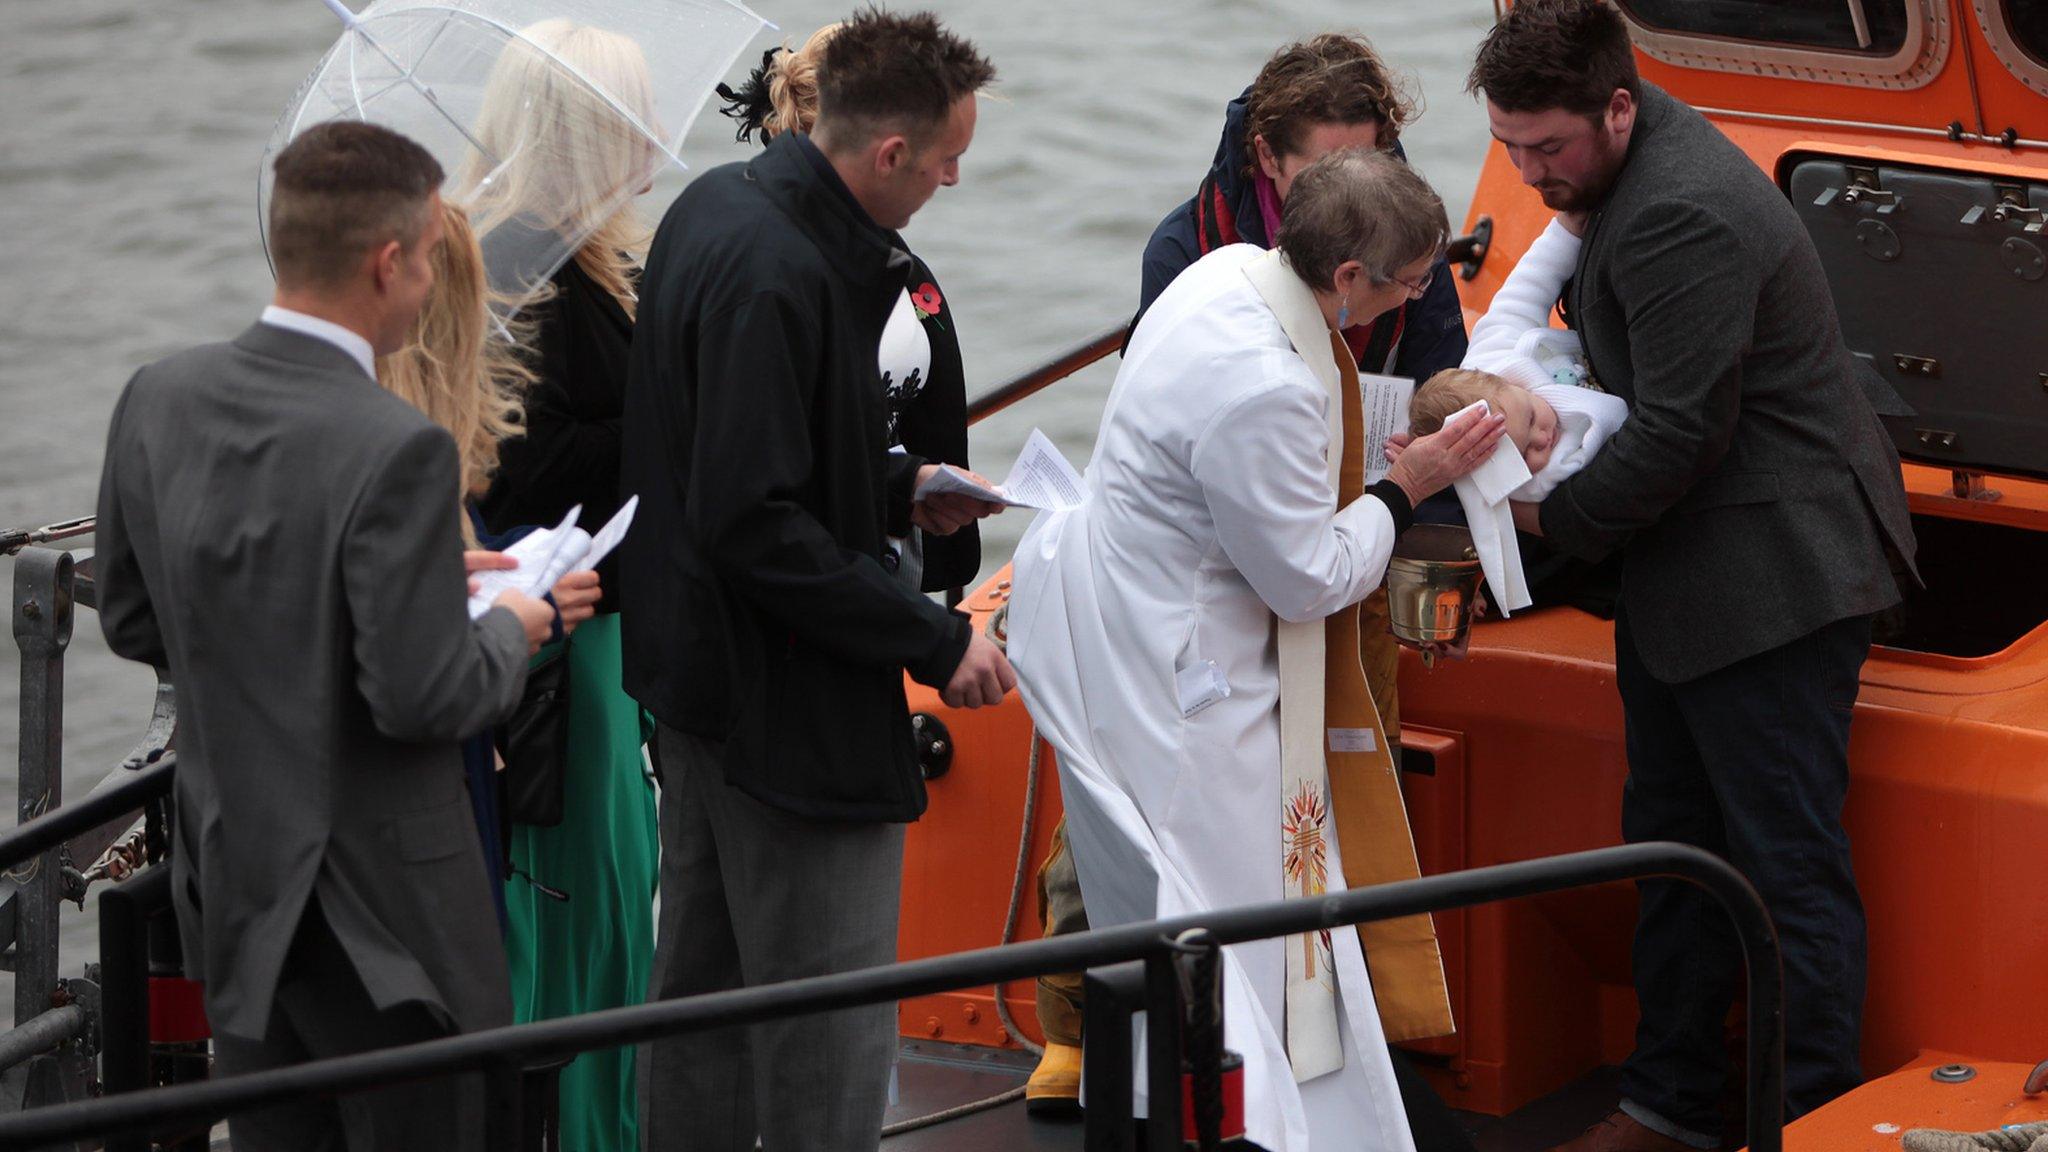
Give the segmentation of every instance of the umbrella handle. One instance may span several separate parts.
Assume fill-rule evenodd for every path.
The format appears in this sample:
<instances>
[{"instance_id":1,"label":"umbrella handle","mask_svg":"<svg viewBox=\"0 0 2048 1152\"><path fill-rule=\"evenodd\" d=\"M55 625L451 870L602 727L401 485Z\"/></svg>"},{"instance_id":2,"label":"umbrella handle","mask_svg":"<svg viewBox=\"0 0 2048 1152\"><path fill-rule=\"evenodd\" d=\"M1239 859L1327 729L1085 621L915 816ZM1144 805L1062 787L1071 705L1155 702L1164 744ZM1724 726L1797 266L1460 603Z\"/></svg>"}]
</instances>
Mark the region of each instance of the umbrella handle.
<instances>
[{"instance_id":1,"label":"umbrella handle","mask_svg":"<svg viewBox=\"0 0 2048 1152\"><path fill-rule=\"evenodd\" d=\"M342 23L345 29L354 30L360 23L359 17L340 0L322 0L326 5L337 17Z\"/></svg>"}]
</instances>

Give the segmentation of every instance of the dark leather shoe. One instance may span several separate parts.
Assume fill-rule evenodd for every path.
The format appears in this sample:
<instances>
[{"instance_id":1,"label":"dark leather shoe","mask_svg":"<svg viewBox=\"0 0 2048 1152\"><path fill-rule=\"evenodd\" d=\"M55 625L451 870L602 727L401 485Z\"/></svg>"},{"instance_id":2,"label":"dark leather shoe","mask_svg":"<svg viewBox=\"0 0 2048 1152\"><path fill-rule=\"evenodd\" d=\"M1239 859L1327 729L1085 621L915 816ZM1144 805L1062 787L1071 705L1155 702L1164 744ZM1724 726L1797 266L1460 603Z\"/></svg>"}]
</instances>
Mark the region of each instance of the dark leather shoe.
<instances>
[{"instance_id":1,"label":"dark leather shoe","mask_svg":"<svg viewBox=\"0 0 2048 1152\"><path fill-rule=\"evenodd\" d=\"M1551 1152L1701 1152L1682 1141L1663 1135L1645 1126L1624 1112L1619 1109L1572 1140L1555 1147Z\"/></svg>"}]
</instances>

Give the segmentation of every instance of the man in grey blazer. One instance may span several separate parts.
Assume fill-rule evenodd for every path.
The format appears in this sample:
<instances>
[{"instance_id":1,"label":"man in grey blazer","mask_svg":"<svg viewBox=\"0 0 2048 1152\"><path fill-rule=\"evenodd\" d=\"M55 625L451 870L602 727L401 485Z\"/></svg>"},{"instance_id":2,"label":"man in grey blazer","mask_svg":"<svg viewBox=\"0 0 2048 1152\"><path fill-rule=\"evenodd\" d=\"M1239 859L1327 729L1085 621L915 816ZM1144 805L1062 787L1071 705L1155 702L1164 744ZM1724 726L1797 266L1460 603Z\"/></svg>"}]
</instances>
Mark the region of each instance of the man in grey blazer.
<instances>
[{"instance_id":1,"label":"man in grey blazer","mask_svg":"<svg viewBox=\"0 0 2048 1152\"><path fill-rule=\"evenodd\" d=\"M233 342L196 348L140 370L113 412L99 503L97 571L102 627L114 652L168 670L180 698L173 893L190 975L203 981L220 1073L245 1072L511 1022L506 966L457 742L505 716L522 693L527 657L554 620L548 604L510 593L473 623L466 612L456 447L446 433L375 383L373 355L399 349L434 279L428 257L440 238L439 165L417 144L379 127L342 122L313 128L279 154L269 221L277 303ZM236 1149L450 1149L482 1146L481 1088L471 1082L407 1086L335 1101L302 1101L231 1118Z\"/></svg>"},{"instance_id":2,"label":"man in grey blazer","mask_svg":"<svg viewBox=\"0 0 2048 1152\"><path fill-rule=\"evenodd\" d=\"M1914 543L1896 456L1872 406L1875 381L1845 347L1819 256L1783 194L1740 150L1696 112L1639 79L1621 14L1598 0L1519 0L1481 45L1470 87L1485 94L1491 129L1525 180L1585 235L1580 265L1564 300L1598 382L1630 404L1630 419L1587 467L1540 504L1517 508L1518 526L1587 561L1620 551L1624 571L1614 639L1630 769L1622 810L1625 839L1687 841L1723 855L1749 876L1769 905L1785 953L1787 1112L1795 1117L1856 1086L1866 931L1841 817L1847 789L1849 722L1874 615L1901 600L1894 569L1910 574ZM1566 1147L1578 1152L1712 1148L1719 1144L1723 1022L1741 977L1730 925L1707 896L1675 882L1644 882L1632 964L1642 1020L1624 1073L1622 1110Z\"/></svg>"}]
</instances>

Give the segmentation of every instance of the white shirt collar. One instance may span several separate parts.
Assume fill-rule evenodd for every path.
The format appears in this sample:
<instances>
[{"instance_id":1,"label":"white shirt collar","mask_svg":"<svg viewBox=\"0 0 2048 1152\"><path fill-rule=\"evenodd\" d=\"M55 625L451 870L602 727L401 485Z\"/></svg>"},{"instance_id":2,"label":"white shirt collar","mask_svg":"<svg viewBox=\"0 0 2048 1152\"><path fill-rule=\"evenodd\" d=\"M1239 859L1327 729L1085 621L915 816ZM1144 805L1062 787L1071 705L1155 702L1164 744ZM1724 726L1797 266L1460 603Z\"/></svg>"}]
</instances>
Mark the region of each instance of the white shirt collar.
<instances>
[{"instance_id":1,"label":"white shirt collar","mask_svg":"<svg viewBox=\"0 0 2048 1152\"><path fill-rule=\"evenodd\" d=\"M323 319L271 304L265 308L260 318L261 322L327 342L349 354L372 380L376 379L374 350L368 341L358 334L342 326Z\"/></svg>"}]
</instances>

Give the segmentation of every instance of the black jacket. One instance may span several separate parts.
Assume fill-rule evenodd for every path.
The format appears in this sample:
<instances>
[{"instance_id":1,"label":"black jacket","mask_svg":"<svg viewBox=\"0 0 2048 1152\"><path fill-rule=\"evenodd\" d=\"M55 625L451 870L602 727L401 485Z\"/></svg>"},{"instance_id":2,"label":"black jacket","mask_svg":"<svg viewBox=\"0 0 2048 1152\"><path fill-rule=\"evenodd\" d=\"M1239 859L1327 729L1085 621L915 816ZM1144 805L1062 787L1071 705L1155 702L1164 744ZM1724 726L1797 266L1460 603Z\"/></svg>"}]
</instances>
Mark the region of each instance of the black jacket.
<instances>
[{"instance_id":1,"label":"black jacket","mask_svg":"<svg viewBox=\"0 0 2048 1152\"><path fill-rule=\"evenodd\" d=\"M889 397L895 409L897 440L913 456L968 468L968 430L964 370L955 317L941 291L939 312L925 328L931 347L930 377L916 393L899 401L897 392ZM949 535L925 534L922 540L924 568L921 586L930 593L968 585L980 571L981 553L978 525L970 524ZM926 285L938 288L930 268L913 255L914 267L910 285L913 290Z\"/></svg>"},{"instance_id":2,"label":"black jacket","mask_svg":"<svg viewBox=\"0 0 2048 1152\"><path fill-rule=\"evenodd\" d=\"M673 728L725 742L726 779L763 802L813 818L883 821L913 820L925 806L903 687L903 673L932 686L947 682L971 639L968 620L901 586L881 562L891 525L907 526L918 457L889 456L878 356L882 327L911 273L912 260L862 212L808 139L785 134L751 162L724 166L698 177L670 208L654 240L645 276L624 409L622 486L642 499L622 556L625 686L655 716Z\"/></svg>"},{"instance_id":3,"label":"black jacket","mask_svg":"<svg viewBox=\"0 0 2048 1152\"><path fill-rule=\"evenodd\" d=\"M1446 260L1436 264L1430 288L1421 299L1406 302L1399 346L1393 351L1393 374L1423 382L1442 369L1458 367L1467 349L1467 336L1455 278ZM1209 174L1200 189L1219 193L1233 217L1239 241L1270 248L1274 240L1267 235L1254 184L1245 174L1245 137L1249 88L1227 106L1223 132ZM1143 252L1139 317L1178 274L1205 253L1197 211L1198 196L1180 204L1159 223ZM1380 363L1362 363L1366 371L1381 371ZM1392 153L1405 161L1405 153L1397 143Z\"/></svg>"},{"instance_id":4,"label":"black jacket","mask_svg":"<svg viewBox=\"0 0 2048 1152\"><path fill-rule=\"evenodd\" d=\"M1619 550L1625 559L1621 601L1645 665L1660 681L1684 682L1799 638L1837 620L1881 611L1900 600L1889 557L1910 563L1915 544L1896 455L1865 390L1873 381L1843 344L1832 295L1812 240L1779 187L1706 119L1652 85L1645 83L1627 159L1610 194L1593 216L1567 299L1595 378L1630 405L1629 419L1592 461L1540 505L1544 534L1560 549L1589 561Z\"/></svg>"},{"instance_id":5,"label":"black jacket","mask_svg":"<svg viewBox=\"0 0 2048 1152\"><path fill-rule=\"evenodd\" d=\"M620 486L620 420L624 405L633 323L620 303L572 260L553 276L554 295L522 314L533 326L534 369L538 376L525 398L525 434L502 445L499 473L478 506L491 532L501 534L521 525L553 526L575 505L583 506L578 525L593 533L609 520L623 502ZM599 565L604 597L598 611L614 611L618 607L616 554Z\"/></svg>"}]
</instances>

